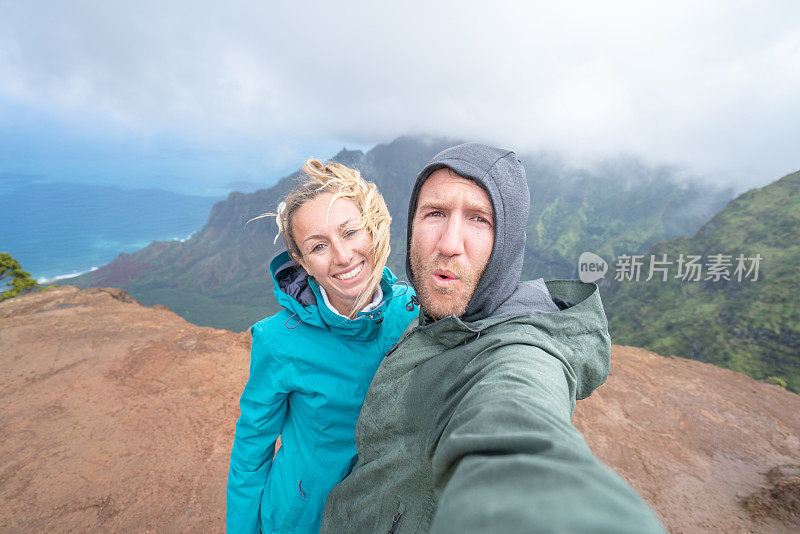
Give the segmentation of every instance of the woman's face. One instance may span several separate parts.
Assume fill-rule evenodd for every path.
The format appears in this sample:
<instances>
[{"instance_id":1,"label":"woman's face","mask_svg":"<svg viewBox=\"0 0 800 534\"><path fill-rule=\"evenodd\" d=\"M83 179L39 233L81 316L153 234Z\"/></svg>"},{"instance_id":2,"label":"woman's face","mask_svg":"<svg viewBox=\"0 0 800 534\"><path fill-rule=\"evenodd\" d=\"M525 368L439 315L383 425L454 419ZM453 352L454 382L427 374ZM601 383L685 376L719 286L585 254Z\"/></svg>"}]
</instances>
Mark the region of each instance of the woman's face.
<instances>
[{"instance_id":1,"label":"woman's face","mask_svg":"<svg viewBox=\"0 0 800 534\"><path fill-rule=\"evenodd\" d=\"M372 243L371 237L365 229L361 228L362 213L354 201L348 198L339 198L329 207L333 194L324 193L302 205L295 213L291 222L292 235L302 255L295 258L303 267L326 291L331 304L340 314L349 315L360 292L366 287L374 266L370 247Z\"/></svg>"}]
</instances>

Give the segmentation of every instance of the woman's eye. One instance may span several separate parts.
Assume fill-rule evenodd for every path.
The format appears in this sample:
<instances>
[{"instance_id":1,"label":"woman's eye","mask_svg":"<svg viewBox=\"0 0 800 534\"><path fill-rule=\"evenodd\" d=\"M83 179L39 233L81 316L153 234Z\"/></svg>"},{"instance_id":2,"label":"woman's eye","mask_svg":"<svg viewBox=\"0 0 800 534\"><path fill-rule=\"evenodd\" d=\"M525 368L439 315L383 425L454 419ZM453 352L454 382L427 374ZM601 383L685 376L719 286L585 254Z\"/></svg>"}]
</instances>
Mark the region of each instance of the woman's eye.
<instances>
[{"instance_id":1,"label":"woman's eye","mask_svg":"<svg viewBox=\"0 0 800 534\"><path fill-rule=\"evenodd\" d=\"M346 238L354 236L359 233L359 229L352 229L344 232L343 237Z\"/></svg>"},{"instance_id":2,"label":"woman's eye","mask_svg":"<svg viewBox=\"0 0 800 534\"><path fill-rule=\"evenodd\" d=\"M310 252L317 252L321 251L324 247L324 244L320 243L318 243L311 248Z\"/></svg>"}]
</instances>

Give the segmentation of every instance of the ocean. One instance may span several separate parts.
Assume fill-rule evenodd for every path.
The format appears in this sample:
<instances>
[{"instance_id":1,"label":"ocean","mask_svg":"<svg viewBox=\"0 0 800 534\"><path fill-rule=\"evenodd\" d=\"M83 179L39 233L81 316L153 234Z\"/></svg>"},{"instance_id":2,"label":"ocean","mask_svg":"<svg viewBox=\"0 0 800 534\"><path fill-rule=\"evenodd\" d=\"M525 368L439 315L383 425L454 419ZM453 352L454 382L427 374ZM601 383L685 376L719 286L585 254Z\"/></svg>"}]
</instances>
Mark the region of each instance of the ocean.
<instances>
[{"instance_id":1,"label":"ocean","mask_svg":"<svg viewBox=\"0 0 800 534\"><path fill-rule=\"evenodd\" d=\"M223 198L185 195L157 189L129 189L68 183L49 183L23 186L0 193L0 252L8 252L19 261L24 269L41 282L60 280L97 268L110 262L121 252L130 253L145 247L153 241L178 240L187 239L204 225L214 203Z\"/></svg>"}]
</instances>

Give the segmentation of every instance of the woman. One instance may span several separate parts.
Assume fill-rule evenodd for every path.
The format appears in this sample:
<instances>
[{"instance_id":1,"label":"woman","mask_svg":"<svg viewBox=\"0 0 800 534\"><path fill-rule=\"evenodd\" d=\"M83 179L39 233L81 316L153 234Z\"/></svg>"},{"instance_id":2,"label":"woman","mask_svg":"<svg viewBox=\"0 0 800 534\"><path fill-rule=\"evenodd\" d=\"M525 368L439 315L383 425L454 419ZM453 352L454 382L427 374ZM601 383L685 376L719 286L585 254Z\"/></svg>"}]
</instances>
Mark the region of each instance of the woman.
<instances>
[{"instance_id":1,"label":"woman","mask_svg":"<svg viewBox=\"0 0 800 534\"><path fill-rule=\"evenodd\" d=\"M358 171L337 163L323 164L311 158L303 167L304 179L279 206L276 219L287 249L270 262L275 297L284 310L253 325L250 375L240 401L241 415L237 423L228 479L226 524L229 532L318 532L327 493L349 473L356 461L355 424L369 384L384 354L397 340L415 315L411 289L400 284L385 265L389 252L389 212L375 185L363 180ZM281 445L273 460L276 438L281 435Z\"/></svg>"}]
</instances>

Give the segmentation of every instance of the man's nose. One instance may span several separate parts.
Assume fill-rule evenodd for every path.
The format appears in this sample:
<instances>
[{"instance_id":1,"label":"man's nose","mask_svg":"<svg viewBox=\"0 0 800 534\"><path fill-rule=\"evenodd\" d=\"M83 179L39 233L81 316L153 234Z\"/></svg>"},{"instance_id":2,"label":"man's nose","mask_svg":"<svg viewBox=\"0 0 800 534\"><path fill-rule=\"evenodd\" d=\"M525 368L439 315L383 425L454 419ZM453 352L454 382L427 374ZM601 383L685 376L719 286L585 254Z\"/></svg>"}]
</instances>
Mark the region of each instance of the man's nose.
<instances>
[{"instance_id":1,"label":"man's nose","mask_svg":"<svg viewBox=\"0 0 800 534\"><path fill-rule=\"evenodd\" d=\"M439 252L446 256L456 256L464 253L464 233L465 229L463 221L459 218L451 217L443 227L438 246Z\"/></svg>"},{"instance_id":2,"label":"man's nose","mask_svg":"<svg viewBox=\"0 0 800 534\"><path fill-rule=\"evenodd\" d=\"M334 260L337 264L344 265L348 265L353 255L352 249L340 241L336 241L331 244L331 246L334 256Z\"/></svg>"}]
</instances>

